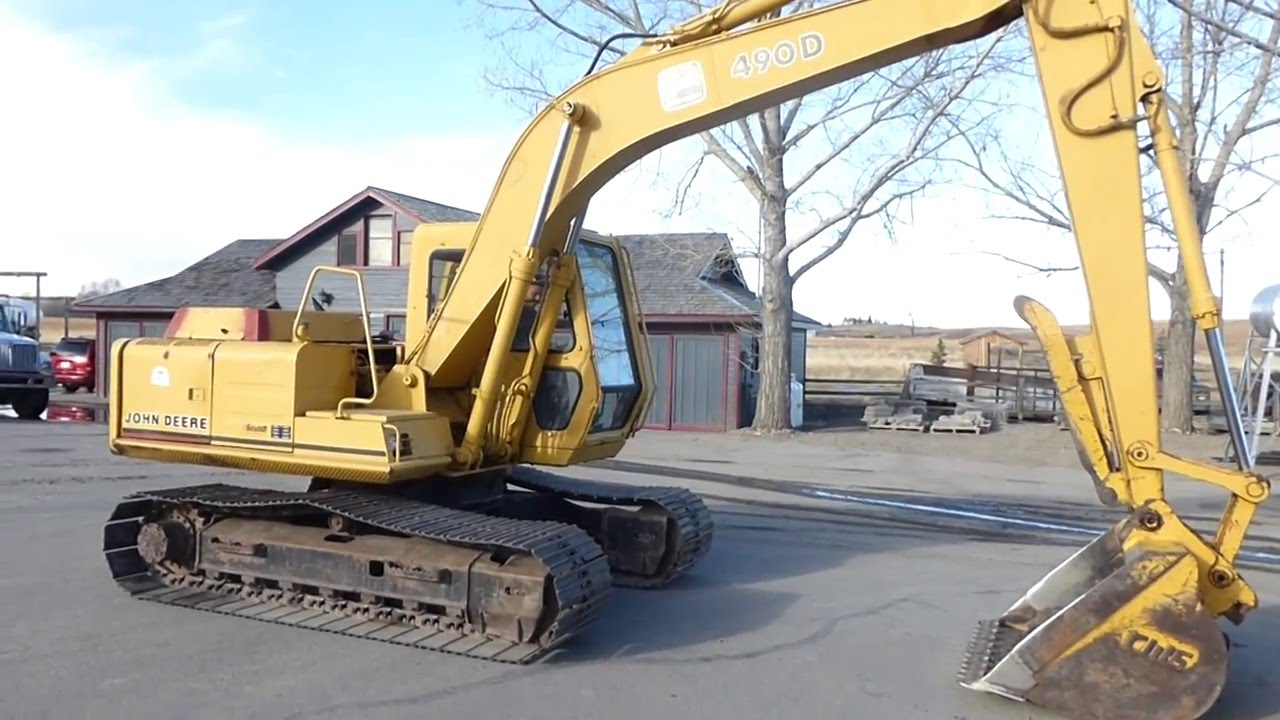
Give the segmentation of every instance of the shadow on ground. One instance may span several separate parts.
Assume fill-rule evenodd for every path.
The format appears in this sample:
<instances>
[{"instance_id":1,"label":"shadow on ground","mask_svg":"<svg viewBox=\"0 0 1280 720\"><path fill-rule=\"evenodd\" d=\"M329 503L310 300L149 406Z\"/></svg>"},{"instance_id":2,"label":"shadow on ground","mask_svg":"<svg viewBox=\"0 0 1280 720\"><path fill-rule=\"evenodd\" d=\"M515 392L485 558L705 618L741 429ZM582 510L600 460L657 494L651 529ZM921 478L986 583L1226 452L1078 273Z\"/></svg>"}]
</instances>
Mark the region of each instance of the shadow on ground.
<instances>
[{"instance_id":1,"label":"shadow on ground","mask_svg":"<svg viewBox=\"0 0 1280 720\"><path fill-rule=\"evenodd\" d=\"M656 589L616 589L610 596L597 624L549 663L565 666L619 657L641 662L696 663L757 657L819 640L844 620L884 611L906 599L898 599L880 606L853 608L847 617L838 617L799 638L765 630L788 611L803 594L766 586L839 567L858 555L901 552L960 541L942 533L902 529L890 533L870 522L851 532L849 522L836 522L805 509L776 505L739 505L732 501L713 508L716 531L712 549L697 567L667 587ZM722 641L763 630L759 642L720 647ZM668 657L665 651L706 646L679 657Z\"/></svg>"},{"instance_id":2,"label":"shadow on ground","mask_svg":"<svg viewBox=\"0 0 1280 720\"><path fill-rule=\"evenodd\" d=\"M844 618L834 618L813 637L766 637L761 642L717 648L714 643L761 630L786 613L800 596L760 585L838 567L855 556L974 541L1062 546L1066 552L1083 544L1081 535L1020 531L998 522L977 523L955 518L926 517L913 511L836 502L819 506L786 499L802 483L782 482L705 470L611 460L599 464L622 473L647 475L655 480L674 478L767 490L778 493L777 499L749 499L703 491L701 495L716 503L717 537L712 552L694 572L663 591L620 590L612 597L599 627L577 642L556 663L587 662L604 658L654 655L638 662L696 662L755 657L821 639ZM1280 714L1280 693L1275 693L1270 671L1280 663L1280 643L1267 640L1280 637L1280 610L1263 606L1239 629L1223 623L1238 646L1232 654L1232 666L1221 706L1209 717L1215 720L1260 720ZM1090 504L1032 502L1025 498L933 498L929 501L1006 517L1029 517L1074 524L1109 525L1117 513ZM859 491L869 497L909 502L919 497ZM662 653L681 647L695 647L690 656L672 659ZM903 598L883 607L854 608L854 615L882 613ZM1246 573L1275 573L1280 569L1270 563L1265 567L1247 567ZM1268 539L1252 533L1251 544Z\"/></svg>"},{"instance_id":3,"label":"shadow on ground","mask_svg":"<svg viewBox=\"0 0 1280 720\"><path fill-rule=\"evenodd\" d=\"M1203 716L1201 720L1269 720L1280 716L1280 694L1275 672L1280 663L1280 609L1272 605L1263 605L1250 613L1242 625L1235 627L1224 621L1223 627L1233 643L1228 658L1227 681L1216 705Z\"/></svg>"}]
</instances>

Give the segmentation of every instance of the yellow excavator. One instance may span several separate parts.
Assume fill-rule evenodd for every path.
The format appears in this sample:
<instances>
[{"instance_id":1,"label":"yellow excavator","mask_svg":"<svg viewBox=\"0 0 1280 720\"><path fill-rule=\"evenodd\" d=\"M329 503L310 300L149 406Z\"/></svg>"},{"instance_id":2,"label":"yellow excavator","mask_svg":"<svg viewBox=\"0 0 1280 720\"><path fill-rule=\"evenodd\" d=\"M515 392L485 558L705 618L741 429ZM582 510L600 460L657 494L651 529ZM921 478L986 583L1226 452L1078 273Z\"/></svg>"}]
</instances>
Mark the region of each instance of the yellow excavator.
<instances>
[{"instance_id":1,"label":"yellow excavator","mask_svg":"<svg viewBox=\"0 0 1280 720\"><path fill-rule=\"evenodd\" d=\"M316 267L297 311L189 307L176 315L165 337L122 340L111 345L109 450L126 457L308 477L310 486L289 491L218 483L139 492L123 499L104 526L104 557L117 584L145 600L505 662L534 662L587 628L613 585L656 588L683 574L708 552L714 531L706 505L687 489L614 484L557 475L548 470L614 456L641 424L651 391L651 371L628 256L616 242L582 227L589 199L616 173L659 146L923 52L975 40L1023 18L1029 32L1092 308L1091 332L1067 339L1047 308L1023 297L1015 305L1042 342L1081 454L1103 504L1128 508L1122 520L1052 571L998 618L978 623L961 666L960 685L1039 705L1071 718L1195 719L1214 703L1225 681L1227 646L1218 618L1240 622L1258 600L1234 564L1256 507L1269 496L1269 482L1248 467L1224 468L1172 456L1161 448L1140 182L1138 126L1145 123L1173 218L1195 318L1205 331L1237 448L1243 433L1183 168L1167 114L1164 76L1127 0L853 0L782 16L785 0L731 0L664 33L647 37L616 63L589 72L535 117L517 142L477 223L420 224L413 234L406 344L373 335L358 271ZM1191 529L1165 500L1165 471L1221 486L1229 495L1221 524L1211 540ZM306 303L320 273L347 273L360 291L360 313L318 312Z\"/></svg>"}]
</instances>

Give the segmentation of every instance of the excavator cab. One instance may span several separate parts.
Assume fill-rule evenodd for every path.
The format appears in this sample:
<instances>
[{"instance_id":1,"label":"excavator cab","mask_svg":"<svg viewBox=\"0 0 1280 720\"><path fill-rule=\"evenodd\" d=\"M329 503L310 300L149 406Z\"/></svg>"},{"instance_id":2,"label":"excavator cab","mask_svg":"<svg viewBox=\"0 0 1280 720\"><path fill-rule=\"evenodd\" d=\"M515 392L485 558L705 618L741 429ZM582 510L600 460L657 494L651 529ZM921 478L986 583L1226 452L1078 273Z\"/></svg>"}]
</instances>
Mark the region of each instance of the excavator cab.
<instances>
[{"instance_id":1,"label":"excavator cab","mask_svg":"<svg viewBox=\"0 0 1280 720\"><path fill-rule=\"evenodd\" d=\"M519 321L508 351L506 383L516 384L536 358L543 362L531 403L531 419L519 439L518 461L531 464L561 466L612 456L640 428L652 393L651 372L629 254L617 239L579 230L566 263L553 256L540 266L523 297ZM464 261L466 251L475 231L475 223L424 223L415 230L412 249L414 266L428 269L410 275L407 332L409 338L429 337L430 317L445 299ZM538 351L538 317L545 317L552 323L545 353ZM559 297L559 312L551 312L543 306ZM435 332L440 332L447 319L438 319ZM555 283L562 285L562 293L551 292Z\"/></svg>"}]
</instances>

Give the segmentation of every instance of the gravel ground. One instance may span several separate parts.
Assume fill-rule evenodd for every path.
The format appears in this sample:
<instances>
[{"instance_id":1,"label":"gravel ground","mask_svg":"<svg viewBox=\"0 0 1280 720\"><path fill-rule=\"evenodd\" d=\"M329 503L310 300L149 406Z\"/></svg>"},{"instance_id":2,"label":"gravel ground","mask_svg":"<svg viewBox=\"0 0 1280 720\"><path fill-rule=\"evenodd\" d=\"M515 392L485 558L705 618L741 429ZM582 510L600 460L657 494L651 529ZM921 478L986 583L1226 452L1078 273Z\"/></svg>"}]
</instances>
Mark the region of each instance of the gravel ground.
<instances>
[{"instance_id":1,"label":"gravel ground","mask_svg":"<svg viewBox=\"0 0 1280 720\"><path fill-rule=\"evenodd\" d=\"M703 718L916 718L1016 720L1053 718L1033 707L963 690L953 679L973 622L998 613L1086 539L1068 532L1010 525L1010 521L1094 528L1116 517L1099 505L1064 432L1025 426L978 438L844 432L789 438L641 433L617 460L570 473L628 482L680 484L706 495L715 513L717 532L714 549L692 574L663 591L617 591L601 621L560 656L534 667L511 667L130 600L110 582L100 554L102 524L117 498L131 491L217 479L253 485L299 487L293 479L213 469L145 464L109 456L102 425L70 423L0 423L0 594L0 686L7 716L27 718L331 718L645 718L666 715ZM1274 566L1247 570L1263 604L1241 628L1228 629L1237 645L1228 687L1210 718L1237 720L1280 718L1280 697L1272 678L1280 657L1280 579ZM1181 486L1173 498L1193 521L1211 526L1222 503L1221 493ZM1280 514L1264 507L1246 550L1280 552ZM1210 454L1222 448L1218 437L1175 439L1204 443Z\"/></svg>"}]
</instances>

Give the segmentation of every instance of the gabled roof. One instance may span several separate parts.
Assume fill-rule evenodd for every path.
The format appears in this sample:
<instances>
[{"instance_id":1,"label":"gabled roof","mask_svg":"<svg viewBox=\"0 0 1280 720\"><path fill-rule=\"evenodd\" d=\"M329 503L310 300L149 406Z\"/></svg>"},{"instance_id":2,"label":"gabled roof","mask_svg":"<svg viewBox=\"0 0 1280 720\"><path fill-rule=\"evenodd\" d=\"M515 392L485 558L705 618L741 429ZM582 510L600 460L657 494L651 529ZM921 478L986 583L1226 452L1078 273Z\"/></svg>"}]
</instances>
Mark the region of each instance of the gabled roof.
<instances>
[{"instance_id":1,"label":"gabled roof","mask_svg":"<svg viewBox=\"0 0 1280 720\"><path fill-rule=\"evenodd\" d=\"M272 260L284 254L360 205L373 201L390 206L398 211L411 216L420 222L460 222L477 221L481 216L477 213L372 186L368 186L347 199L272 248L266 250L255 260L254 268L266 269Z\"/></svg>"},{"instance_id":2,"label":"gabled roof","mask_svg":"<svg viewBox=\"0 0 1280 720\"><path fill-rule=\"evenodd\" d=\"M759 300L747 286L729 237L721 232L692 232L688 233L635 234L615 235L630 254L642 312L645 316L717 316L758 317L761 307ZM793 311L793 322L798 325L819 327L823 324Z\"/></svg>"},{"instance_id":3,"label":"gabled roof","mask_svg":"<svg viewBox=\"0 0 1280 720\"><path fill-rule=\"evenodd\" d=\"M253 268L254 259L279 241L268 239L240 239L232 242L174 275L155 281L82 300L74 304L76 309L94 310L129 309L173 310L187 305L271 307L276 304L275 273Z\"/></svg>"},{"instance_id":4,"label":"gabled roof","mask_svg":"<svg viewBox=\"0 0 1280 720\"><path fill-rule=\"evenodd\" d=\"M412 215L421 222L474 222L480 220L481 214L468 210L462 209L375 187L371 187L366 189L374 196Z\"/></svg>"},{"instance_id":5,"label":"gabled roof","mask_svg":"<svg viewBox=\"0 0 1280 720\"><path fill-rule=\"evenodd\" d=\"M437 203L370 185L284 240L238 240L171 277L82 301L75 307L88 310L133 309L172 310L186 305L267 307L276 303L273 261L331 224L362 210L371 203L385 204L422 222L471 222L479 220L479 213ZM634 234L614 236L629 250L643 313L647 316L682 320L695 317L751 322L759 318L761 303L746 283L728 235L717 232ZM824 325L799 313L793 313L793 325L815 329Z\"/></svg>"},{"instance_id":6,"label":"gabled roof","mask_svg":"<svg viewBox=\"0 0 1280 720\"><path fill-rule=\"evenodd\" d=\"M994 328L985 328L972 332L958 341L960 345L967 345L980 339L994 336L1019 345L1028 345L1035 341L1035 335L1031 331Z\"/></svg>"}]
</instances>

